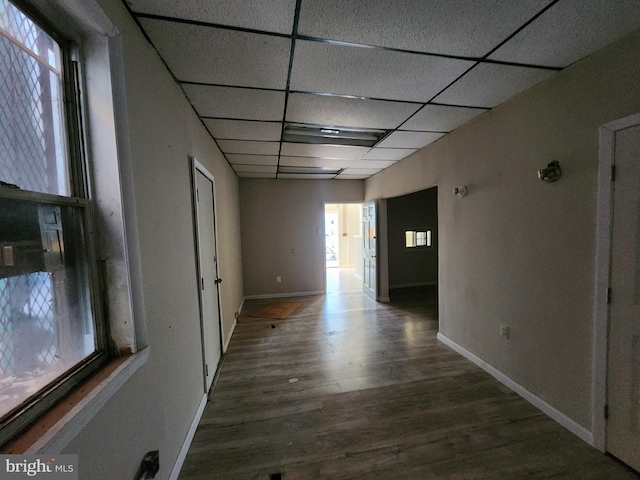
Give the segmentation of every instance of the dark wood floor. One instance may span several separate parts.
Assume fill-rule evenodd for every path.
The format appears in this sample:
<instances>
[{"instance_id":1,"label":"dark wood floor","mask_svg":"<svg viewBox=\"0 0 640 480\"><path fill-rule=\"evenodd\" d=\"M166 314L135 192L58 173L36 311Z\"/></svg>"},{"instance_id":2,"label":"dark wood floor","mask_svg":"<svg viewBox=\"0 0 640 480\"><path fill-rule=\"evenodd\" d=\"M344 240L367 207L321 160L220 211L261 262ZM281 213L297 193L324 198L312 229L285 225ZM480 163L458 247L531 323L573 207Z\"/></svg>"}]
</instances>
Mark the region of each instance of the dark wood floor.
<instances>
[{"instance_id":1,"label":"dark wood floor","mask_svg":"<svg viewBox=\"0 0 640 480\"><path fill-rule=\"evenodd\" d=\"M180 479L269 479L271 474L280 473L285 480L332 478L421 479L636 479L640 476L614 460L590 447L492 377L436 340L438 326L435 290L392 295L392 304L377 304L359 292L290 299L303 304L287 321L251 318L247 314L265 301L247 301L228 349L216 387L207 406L181 472Z\"/></svg>"}]
</instances>

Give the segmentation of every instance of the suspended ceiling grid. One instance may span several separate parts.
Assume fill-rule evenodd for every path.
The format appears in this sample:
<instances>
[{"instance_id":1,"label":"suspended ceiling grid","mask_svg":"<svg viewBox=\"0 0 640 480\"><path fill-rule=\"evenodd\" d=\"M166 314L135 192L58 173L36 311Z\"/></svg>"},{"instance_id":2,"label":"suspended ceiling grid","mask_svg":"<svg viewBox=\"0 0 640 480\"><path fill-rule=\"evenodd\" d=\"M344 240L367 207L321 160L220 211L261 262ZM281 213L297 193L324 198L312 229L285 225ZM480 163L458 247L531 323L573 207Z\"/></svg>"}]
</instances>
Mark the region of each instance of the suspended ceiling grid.
<instances>
[{"instance_id":1,"label":"suspended ceiling grid","mask_svg":"<svg viewBox=\"0 0 640 480\"><path fill-rule=\"evenodd\" d=\"M636 0L408 0L296 0L127 0L127 6L184 90L194 108L239 177L260 178L364 179L381 171L478 116L618 38L640 27L640 3ZM283 141L286 123L336 129L384 130L374 147L341 145L326 137L321 144Z\"/></svg>"}]
</instances>

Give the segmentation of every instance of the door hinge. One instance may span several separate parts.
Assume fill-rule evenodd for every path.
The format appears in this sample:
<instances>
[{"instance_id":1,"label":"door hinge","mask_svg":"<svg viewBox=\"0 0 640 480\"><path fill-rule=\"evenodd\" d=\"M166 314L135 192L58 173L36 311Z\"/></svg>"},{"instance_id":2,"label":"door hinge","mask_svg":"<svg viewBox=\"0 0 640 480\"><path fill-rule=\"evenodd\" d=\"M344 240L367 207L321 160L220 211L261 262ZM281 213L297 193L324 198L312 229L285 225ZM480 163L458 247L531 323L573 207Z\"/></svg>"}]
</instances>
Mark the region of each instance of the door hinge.
<instances>
[{"instance_id":1,"label":"door hinge","mask_svg":"<svg viewBox=\"0 0 640 480\"><path fill-rule=\"evenodd\" d=\"M615 164L611 166L611 180L612 182L615 181L616 177L616 166Z\"/></svg>"},{"instance_id":2,"label":"door hinge","mask_svg":"<svg viewBox=\"0 0 640 480\"><path fill-rule=\"evenodd\" d=\"M204 278L201 277L201 289L204 290Z\"/></svg>"},{"instance_id":3,"label":"door hinge","mask_svg":"<svg viewBox=\"0 0 640 480\"><path fill-rule=\"evenodd\" d=\"M607 404L605 404L604 409L604 419L607 420L609 419L609 405Z\"/></svg>"},{"instance_id":4,"label":"door hinge","mask_svg":"<svg viewBox=\"0 0 640 480\"><path fill-rule=\"evenodd\" d=\"M205 364L205 368L206 376L209 376L208 364Z\"/></svg>"},{"instance_id":5,"label":"door hinge","mask_svg":"<svg viewBox=\"0 0 640 480\"><path fill-rule=\"evenodd\" d=\"M196 189L196 193L197 201L199 201L199 189Z\"/></svg>"},{"instance_id":6,"label":"door hinge","mask_svg":"<svg viewBox=\"0 0 640 480\"><path fill-rule=\"evenodd\" d=\"M612 298L612 289L609 287L607 290L607 304L611 304Z\"/></svg>"}]
</instances>

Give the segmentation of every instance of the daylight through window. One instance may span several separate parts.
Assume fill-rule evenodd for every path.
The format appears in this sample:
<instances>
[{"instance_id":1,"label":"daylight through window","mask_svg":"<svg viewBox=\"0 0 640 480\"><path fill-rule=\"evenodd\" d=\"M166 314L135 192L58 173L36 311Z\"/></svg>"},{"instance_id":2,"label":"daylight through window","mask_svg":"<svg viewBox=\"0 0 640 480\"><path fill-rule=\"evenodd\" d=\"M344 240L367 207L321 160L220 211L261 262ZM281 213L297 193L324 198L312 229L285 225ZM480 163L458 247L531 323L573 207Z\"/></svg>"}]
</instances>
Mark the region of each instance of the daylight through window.
<instances>
[{"instance_id":1,"label":"daylight through window","mask_svg":"<svg viewBox=\"0 0 640 480\"><path fill-rule=\"evenodd\" d=\"M92 232L88 199L71 196L71 172L67 144L81 139L68 139L63 97L64 51L55 39L7 0L0 0L0 316L0 444L41 412L43 393L54 397L63 395L65 387L58 386L62 379L71 384L90 370L89 364L97 357L102 342L94 307L94 270L91 266Z\"/></svg>"}]
</instances>

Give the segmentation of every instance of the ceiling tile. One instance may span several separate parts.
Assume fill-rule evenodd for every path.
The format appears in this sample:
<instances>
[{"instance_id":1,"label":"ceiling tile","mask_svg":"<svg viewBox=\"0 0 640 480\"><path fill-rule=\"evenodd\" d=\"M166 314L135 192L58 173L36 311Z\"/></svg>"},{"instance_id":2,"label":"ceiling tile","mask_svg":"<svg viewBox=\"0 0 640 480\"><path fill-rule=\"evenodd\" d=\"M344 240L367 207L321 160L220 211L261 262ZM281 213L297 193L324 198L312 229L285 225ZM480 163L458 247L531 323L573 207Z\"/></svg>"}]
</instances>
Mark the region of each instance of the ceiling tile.
<instances>
[{"instance_id":1,"label":"ceiling tile","mask_svg":"<svg viewBox=\"0 0 640 480\"><path fill-rule=\"evenodd\" d=\"M286 85L290 53L290 40L286 38L209 27L161 20L140 18L141 24L177 79L182 81L252 87L284 89Z\"/></svg>"},{"instance_id":2,"label":"ceiling tile","mask_svg":"<svg viewBox=\"0 0 640 480\"><path fill-rule=\"evenodd\" d=\"M349 168L366 169L384 169L398 162L397 161L391 160L374 160L362 159L351 164Z\"/></svg>"},{"instance_id":3,"label":"ceiling tile","mask_svg":"<svg viewBox=\"0 0 640 480\"><path fill-rule=\"evenodd\" d=\"M399 128L403 129L416 131L449 132L487 111L486 109L438 105L429 104L425 106L404 124Z\"/></svg>"},{"instance_id":4,"label":"ceiling tile","mask_svg":"<svg viewBox=\"0 0 640 480\"><path fill-rule=\"evenodd\" d=\"M304 0L302 4L299 23L299 34L362 44L453 55L481 57L510 35L522 24L539 12L551 0L520 0L516 2L489 0L461 0L453 1L439 0L426 2L422 0L406 0L399 2L391 2L387 0L361 0L354 2L339 0Z\"/></svg>"},{"instance_id":5,"label":"ceiling tile","mask_svg":"<svg viewBox=\"0 0 640 480\"><path fill-rule=\"evenodd\" d=\"M256 140L279 141L281 134L281 122L267 122L214 119L203 119L204 123L216 139L251 140Z\"/></svg>"},{"instance_id":6,"label":"ceiling tile","mask_svg":"<svg viewBox=\"0 0 640 480\"><path fill-rule=\"evenodd\" d=\"M273 155L277 155L280 149L279 142L275 141L270 142L258 141L232 140L218 140L217 142L220 148L224 153L229 154L235 153L240 154L252 154Z\"/></svg>"},{"instance_id":7,"label":"ceiling tile","mask_svg":"<svg viewBox=\"0 0 640 480\"><path fill-rule=\"evenodd\" d=\"M350 169L345 169L342 173L342 174L349 175L367 175L369 176L377 173L382 170L380 169L373 169L349 168Z\"/></svg>"},{"instance_id":8,"label":"ceiling tile","mask_svg":"<svg viewBox=\"0 0 640 480\"><path fill-rule=\"evenodd\" d=\"M281 120L284 109L285 93L280 91L260 90L241 88L212 86L188 84L182 84L183 88L199 115L203 117L214 117L259 120Z\"/></svg>"},{"instance_id":9,"label":"ceiling tile","mask_svg":"<svg viewBox=\"0 0 640 480\"><path fill-rule=\"evenodd\" d=\"M418 151L415 149L383 148L374 148L363 157L363 159L376 160L400 160Z\"/></svg>"},{"instance_id":10,"label":"ceiling tile","mask_svg":"<svg viewBox=\"0 0 640 480\"><path fill-rule=\"evenodd\" d=\"M529 88L544 79L554 74L554 71L534 68L483 63L478 65L449 88L435 98L434 102L449 104L479 107L495 107L515 95Z\"/></svg>"},{"instance_id":11,"label":"ceiling tile","mask_svg":"<svg viewBox=\"0 0 640 480\"><path fill-rule=\"evenodd\" d=\"M278 156L256 155L232 154L225 154L230 163L236 165L236 164L253 165L278 165Z\"/></svg>"},{"instance_id":12,"label":"ceiling tile","mask_svg":"<svg viewBox=\"0 0 640 480\"><path fill-rule=\"evenodd\" d=\"M296 45L291 82L291 89L300 91L330 93L386 99L426 102L474 64L472 62L425 55L377 49L355 47L326 43L299 40Z\"/></svg>"},{"instance_id":13,"label":"ceiling tile","mask_svg":"<svg viewBox=\"0 0 640 480\"><path fill-rule=\"evenodd\" d=\"M345 146L325 145L319 144L283 143L282 146L281 154L287 156L314 157L340 159L351 159L356 160L361 158L370 149L366 147Z\"/></svg>"},{"instance_id":14,"label":"ceiling tile","mask_svg":"<svg viewBox=\"0 0 640 480\"><path fill-rule=\"evenodd\" d=\"M239 173L276 173L277 169L277 166L273 165L274 166L268 165L233 165L234 170Z\"/></svg>"},{"instance_id":15,"label":"ceiling tile","mask_svg":"<svg viewBox=\"0 0 640 480\"><path fill-rule=\"evenodd\" d=\"M349 127L358 127L384 129L394 129L420 108L420 104L411 103L382 101L319 95L292 93L289 97L286 120L290 122L309 123L319 125L327 125Z\"/></svg>"},{"instance_id":16,"label":"ceiling tile","mask_svg":"<svg viewBox=\"0 0 640 480\"><path fill-rule=\"evenodd\" d=\"M348 160L326 159L318 158L298 157L282 156L280 159L280 166L292 166L315 167L340 168L346 168L353 164L355 160Z\"/></svg>"},{"instance_id":17,"label":"ceiling tile","mask_svg":"<svg viewBox=\"0 0 640 480\"><path fill-rule=\"evenodd\" d=\"M295 11L296 0L271 0L267 2L263 0L244 0L240 3L236 0L216 0L215 4L209 1L197 0L128 0L127 2L135 13L145 13L218 24L287 34L291 34Z\"/></svg>"},{"instance_id":18,"label":"ceiling tile","mask_svg":"<svg viewBox=\"0 0 640 480\"><path fill-rule=\"evenodd\" d=\"M640 2L636 0L563 0L553 6L489 57L497 60L551 66L564 67L589 54L603 47L614 40L640 27Z\"/></svg>"},{"instance_id":19,"label":"ceiling tile","mask_svg":"<svg viewBox=\"0 0 640 480\"><path fill-rule=\"evenodd\" d=\"M332 179L337 175L333 174L293 174L279 173L278 176L279 179L308 179L315 180Z\"/></svg>"},{"instance_id":20,"label":"ceiling tile","mask_svg":"<svg viewBox=\"0 0 640 480\"><path fill-rule=\"evenodd\" d=\"M445 135L445 133L422 132L404 131L395 131L388 136L376 146L379 148L421 148L433 142L439 138Z\"/></svg>"}]
</instances>

